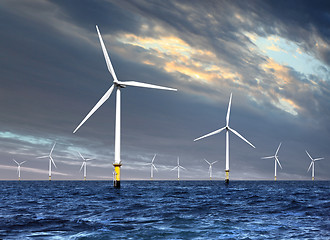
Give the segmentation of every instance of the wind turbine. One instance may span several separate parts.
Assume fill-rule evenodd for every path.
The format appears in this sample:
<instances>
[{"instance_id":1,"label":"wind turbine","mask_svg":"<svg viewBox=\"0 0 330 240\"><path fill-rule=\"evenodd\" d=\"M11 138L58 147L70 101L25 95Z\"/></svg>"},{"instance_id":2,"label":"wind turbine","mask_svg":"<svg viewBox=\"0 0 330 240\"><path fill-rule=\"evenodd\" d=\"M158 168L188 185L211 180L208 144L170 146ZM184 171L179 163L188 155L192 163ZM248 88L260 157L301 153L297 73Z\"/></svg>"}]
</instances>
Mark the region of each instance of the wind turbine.
<instances>
[{"instance_id":1,"label":"wind turbine","mask_svg":"<svg viewBox=\"0 0 330 240\"><path fill-rule=\"evenodd\" d=\"M21 177L20 171L21 165L25 163L27 161L20 162L22 163L18 163L14 158L13 160L18 166L17 170L18 174L18 179L20 182L20 175Z\"/></svg>"},{"instance_id":2,"label":"wind turbine","mask_svg":"<svg viewBox=\"0 0 330 240\"><path fill-rule=\"evenodd\" d=\"M177 162L177 166L170 170L172 171L176 169L178 170L178 181L180 178L180 168L184 170L186 170L184 167L180 166L179 159L179 158L178 156Z\"/></svg>"},{"instance_id":3,"label":"wind turbine","mask_svg":"<svg viewBox=\"0 0 330 240\"><path fill-rule=\"evenodd\" d=\"M146 164L151 166L151 180L153 180L153 172L154 168L158 173L158 169L155 167L154 162L156 155L157 154L155 154L151 162L152 163L148 163Z\"/></svg>"},{"instance_id":4,"label":"wind turbine","mask_svg":"<svg viewBox=\"0 0 330 240\"><path fill-rule=\"evenodd\" d=\"M127 86L139 87L157 89L166 90L177 91L177 89L169 88L150 84L133 81L120 81L118 80L111 62L105 46L99 30L96 24L96 28L98 35L99 39L105 59L107 66L108 70L112 76L113 80L113 84L87 115L73 132L74 134L78 130L93 113L109 98L114 88L116 88L116 110L115 133L115 161L114 165L116 173L116 178L114 182L114 187L120 188L120 177L121 157L120 151L121 149L121 88L125 88Z\"/></svg>"},{"instance_id":5,"label":"wind turbine","mask_svg":"<svg viewBox=\"0 0 330 240\"><path fill-rule=\"evenodd\" d=\"M49 158L49 181L51 181L51 171L52 163L55 167L56 169L57 167L52 157L52 153L56 144L56 142L55 142L49 154L50 155L38 157L36 157L40 159L45 158Z\"/></svg>"},{"instance_id":6,"label":"wind turbine","mask_svg":"<svg viewBox=\"0 0 330 240\"><path fill-rule=\"evenodd\" d=\"M315 161L321 160L325 158L324 157L320 158L313 159L309 153L308 154L307 150L305 150L307 154L311 160L311 163L307 171L308 172L312 166L312 179L314 182L314 177L315 169L314 164L315 166Z\"/></svg>"},{"instance_id":7,"label":"wind turbine","mask_svg":"<svg viewBox=\"0 0 330 240\"><path fill-rule=\"evenodd\" d=\"M275 173L274 177L275 175L274 179L276 182L277 178L277 164L279 165L282 170L282 167L278 158L278 155L277 155L281 146L281 143L280 143L276 151L274 156L263 157L260 159L269 159L274 158L275 164Z\"/></svg>"},{"instance_id":8,"label":"wind turbine","mask_svg":"<svg viewBox=\"0 0 330 240\"><path fill-rule=\"evenodd\" d=\"M84 168L84 181L86 181L87 171L87 161L93 160L93 158L90 158L86 159L82 156L80 152L78 152L80 156L83 160L83 162L80 169L81 172L82 168Z\"/></svg>"},{"instance_id":9,"label":"wind turbine","mask_svg":"<svg viewBox=\"0 0 330 240\"><path fill-rule=\"evenodd\" d=\"M225 171L226 173L226 177L225 182L228 183L229 183L229 130L247 143L254 148L256 147L253 145L247 140L242 136L235 130L229 127L229 121L231 105L232 98L232 94L231 92L229 102L226 119L226 124L224 127L207 134L198 138L194 139L194 141L197 141L204 138L217 134L224 130L226 130L226 167Z\"/></svg>"},{"instance_id":10,"label":"wind turbine","mask_svg":"<svg viewBox=\"0 0 330 240\"><path fill-rule=\"evenodd\" d=\"M205 159L204 160L209 164L209 168L210 180L212 179L212 165L216 163L217 162L219 161L215 161L211 163Z\"/></svg>"}]
</instances>

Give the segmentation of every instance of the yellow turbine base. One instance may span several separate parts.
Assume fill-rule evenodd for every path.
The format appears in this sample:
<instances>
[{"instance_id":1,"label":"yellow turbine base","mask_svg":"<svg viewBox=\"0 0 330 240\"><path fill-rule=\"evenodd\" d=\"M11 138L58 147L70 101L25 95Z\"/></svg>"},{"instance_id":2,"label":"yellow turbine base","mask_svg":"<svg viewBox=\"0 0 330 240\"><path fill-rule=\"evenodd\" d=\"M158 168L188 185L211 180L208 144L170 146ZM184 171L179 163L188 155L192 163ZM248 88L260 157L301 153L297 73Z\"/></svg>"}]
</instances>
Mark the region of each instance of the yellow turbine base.
<instances>
[{"instance_id":1,"label":"yellow turbine base","mask_svg":"<svg viewBox=\"0 0 330 240\"><path fill-rule=\"evenodd\" d=\"M277 178L276 175L274 179L276 182Z\"/></svg>"},{"instance_id":2,"label":"yellow turbine base","mask_svg":"<svg viewBox=\"0 0 330 240\"><path fill-rule=\"evenodd\" d=\"M51 181L51 176L49 176L49 181Z\"/></svg>"},{"instance_id":3,"label":"yellow turbine base","mask_svg":"<svg viewBox=\"0 0 330 240\"><path fill-rule=\"evenodd\" d=\"M113 165L115 168L115 172L114 187L116 188L120 188L120 167L123 165L114 163Z\"/></svg>"},{"instance_id":4,"label":"yellow turbine base","mask_svg":"<svg viewBox=\"0 0 330 240\"><path fill-rule=\"evenodd\" d=\"M225 170L225 183L229 183L229 170Z\"/></svg>"},{"instance_id":5,"label":"yellow turbine base","mask_svg":"<svg viewBox=\"0 0 330 240\"><path fill-rule=\"evenodd\" d=\"M86 181L86 177L84 177L84 181Z\"/></svg>"},{"instance_id":6,"label":"yellow turbine base","mask_svg":"<svg viewBox=\"0 0 330 240\"><path fill-rule=\"evenodd\" d=\"M312 177L312 181L314 181L314 177Z\"/></svg>"}]
</instances>

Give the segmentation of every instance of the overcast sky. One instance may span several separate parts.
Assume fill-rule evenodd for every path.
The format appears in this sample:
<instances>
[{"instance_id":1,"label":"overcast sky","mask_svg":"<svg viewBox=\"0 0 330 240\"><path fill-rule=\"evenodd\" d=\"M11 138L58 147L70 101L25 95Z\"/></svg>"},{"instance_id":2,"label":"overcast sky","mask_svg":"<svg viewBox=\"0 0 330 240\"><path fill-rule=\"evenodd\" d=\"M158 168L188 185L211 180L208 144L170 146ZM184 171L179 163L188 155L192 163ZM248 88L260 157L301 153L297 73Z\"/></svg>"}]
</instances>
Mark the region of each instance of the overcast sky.
<instances>
[{"instance_id":1,"label":"overcast sky","mask_svg":"<svg viewBox=\"0 0 330 240\"><path fill-rule=\"evenodd\" d=\"M178 89L178 92L128 87L122 90L122 179L150 179L150 168L147 164L157 152L155 164L159 171L154 174L156 179L176 179L176 172L169 170L176 166L177 156L187 171L181 171L181 179L208 179L208 166L204 160L218 161L213 167L214 179L225 179L225 132L194 143L194 139L224 126L229 97L233 92L230 126L255 145L254 149L234 135L230 134L230 178L241 180L272 180L274 175L274 160L260 158L273 155L281 141L282 145L278 155L283 169L278 169L278 179L311 180L311 173L307 172L310 162L305 149L314 157L325 157L315 165L316 179L330 180L330 1L99 1L2 0L0 4L0 179L12 180L17 179L16 164L12 160L27 161L21 168L22 179L48 180L48 160L35 158L48 154L54 142L58 142L52 154L57 166L53 173L53 180L84 178L79 170L82 163L77 151L86 157L96 159L88 163L87 179L112 180L114 153L115 93L75 134L71 133L113 83L107 68L95 28L98 24L118 79L123 80L134 80Z\"/></svg>"}]
</instances>

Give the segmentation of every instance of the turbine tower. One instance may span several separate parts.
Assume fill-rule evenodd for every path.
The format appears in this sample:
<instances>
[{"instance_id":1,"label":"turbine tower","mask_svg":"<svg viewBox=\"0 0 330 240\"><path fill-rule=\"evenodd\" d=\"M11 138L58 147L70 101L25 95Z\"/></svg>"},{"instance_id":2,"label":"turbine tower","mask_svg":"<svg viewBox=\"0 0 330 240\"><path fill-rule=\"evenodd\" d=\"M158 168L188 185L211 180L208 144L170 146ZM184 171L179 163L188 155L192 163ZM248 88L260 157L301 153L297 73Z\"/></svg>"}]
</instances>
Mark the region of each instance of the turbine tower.
<instances>
[{"instance_id":1,"label":"turbine tower","mask_svg":"<svg viewBox=\"0 0 330 240\"><path fill-rule=\"evenodd\" d=\"M247 140L242 136L235 130L229 127L229 121L231 105L232 97L232 92L230 96L229 102L226 119L226 123L225 127L219 129L205 135L198 138L194 139L194 141L197 141L204 138L217 134L224 130L226 130L226 167L225 171L226 175L225 182L228 183L229 183L229 131L230 131L243 140L247 143L254 148L256 147L253 145Z\"/></svg>"},{"instance_id":2,"label":"turbine tower","mask_svg":"<svg viewBox=\"0 0 330 240\"><path fill-rule=\"evenodd\" d=\"M311 163L307 171L308 172L312 166L312 179L314 182L314 177L315 169L314 164L315 166L315 161L321 160L325 158L324 157L320 158L313 159L309 153L308 154L307 150L305 150L310 159L311 159Z\"/></svg>"},{"instance_id":3,"label":"turbine tower","mask_svg":"<svg viewBox=\"0 0 330 240\"><path fill-rule=\"evenodd\" d=\"M38 157L36 157L40 159L45 158L49 158L49 181L51 181L51 177L52 163L55 167L56 169L57 167L52 157L52 153L56 144L56 142L55 142L49 154L50 155Z\"/></svg>"},{"instance_id":4,"label":"turbine tower","mask_svg":"<svg viewBox=\"0 0 330 240\"><path fill-rule=\"evenodd\" d=\"M21 165L25 163L27 161L24 161L20 163L18 163L14 158L13 160L18 166L17 170L18 174L18 181L20 181L20 177L21 175L20 171Z\"/></svg>"},{"instance_id":5,"label":"turbine tower","mask_svg":"<svg viewBox=\"0 0 330 240\"><path fill-rule=\"evenodd\" d=\"M104 43L97 25L96 24L96 28L98 35L99 39L105 59L107 66L108 70L112 76L113 80L114 80L112 85L87 115L73 132L74 134L78 130L91 115L109 98L114 88L116 88L116 110L115 133L115 156L114 160L115 160L114 164L116 174L115 175L116 178L114 182L114 188L120 188L120 177L121 157L120 153L121 149L121 88L125 88L127 86L139 87L157 89L165 90L178 91L176 89L159 86L150 84L133 81L120 81L118 80L106 49Z\"/></svg>"},{"instance_id":6,"label":"turbine tower","mask_svg":"<svg viewBox=\"0 0 330 240\"><path fill-rule=\"evenodd\" d=\"M180 166L179 160L179 156L177 160L177 166L170 170L172 171L176 169L178 170L177 174L178 172L178 180L180 180L180 168L184 170L186 170L184 167Z\"/></svg>"},{"instance_id":7,"label":"turbine tower","mask_svg":"<svg viewBox=\"0 0 330 240\"><path fill-rule=\"evenodd\" d=\"M274 177L275 175L274 179L276 182L277 178L277 164L279 165L282 170L282 167L278 158L278 155L277 155L281 146L281 143L280 143L276 151L274 156L263 157L260 159L270 159L274 158L275 164L275 173Z\"/></svg>"},{"instance_id":8,"label":"turbine tower","mask_svg":"<svg viewBox=\"0 0 330 240\"><path fill-rule=\"evenodd\" d=\"M80 169L81 172L82 168L84 168L84 181L86 181L87 171L87 161L94 160L91 158L86 159L80 154L82 153L78 152L80 156L83 160L83 162Z\"/></svg>"},{"instance_id":9,"label":"turbine tower","mask_svg":"<svg viewBox=\"0 0 330 240\"><path fill-rule=\"evenodd\" d=\"M158 173L158 169L155 167L154 162L155 158L157 154L155 154L151 162L152 163L148 163L146 164L151 166L151 180L153 180L153 172L154 168Z\"/></svg>"},{"instance_id":10,"label":"turbine tower","mask_svg":"<svg viewBox=\"0 0 330 240\"><path fill-rule=\"evenodd\" d=\"M219 161L215 161L211 163L205 159L204 159L209 165L209 170L210 180L212 180L212 165L216 163L217 162Z\"/></svg>"}]
</instances>

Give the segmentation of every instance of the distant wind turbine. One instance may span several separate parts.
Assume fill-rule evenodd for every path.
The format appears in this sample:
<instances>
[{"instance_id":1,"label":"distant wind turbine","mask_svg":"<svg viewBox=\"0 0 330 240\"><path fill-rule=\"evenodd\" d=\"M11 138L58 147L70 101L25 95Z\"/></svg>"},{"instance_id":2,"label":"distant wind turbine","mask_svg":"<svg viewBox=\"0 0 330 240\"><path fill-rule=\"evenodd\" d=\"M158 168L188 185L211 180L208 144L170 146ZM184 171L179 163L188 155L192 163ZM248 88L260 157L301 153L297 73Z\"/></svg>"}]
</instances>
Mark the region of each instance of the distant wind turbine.
<instances>
[{"instance_id":1,"label":"distant wind turbine","mask_svg":"<svg viewBox=\"0 0 330 240\"><path fill-rule=\"evenodd\" d=\"M180 168L184 170L186 170L184 167L180 166L179 160L179 156L177 159L177 166L170 170L172 171L176 169L178 170L177 174L178 172L178 181L180 178Z\"/></svg>"},{"instance_id":2,"label":"distant wind turbine","mask_svg":"<svg viewBox=\"0 0 330 240\"><path fill-rule=\"evenodd\" d=\"M216 163L217 162L219 161L215 161L211 163L205 159L204 159L209 165L209 169L210 181L212 178L212 165Z\"/></svg>"},{"instance_id":3,"label":"distant wind turbine","mask_svg":"<svg viewBox=\"0 0 330 240\"><path fill-rule=\"evenodd\" d=\"M49 181L51 181L51 176L52 170L51 172L52 168L52 163L55 167L56 169L57 167L52 157L52 153L56 144L56 142L55 142L49 154L50 155L38 157L36 157L40 159L45 158L49 158Z\"/></svg>"},{"instance_id":4,"label":"distant wind turbine","mask_svg":"<svg viewBox=\"0 0 330 240\"><path fill-rule=\"evenodd\" d=\"M80 169L81 172L82 168L84 168L84 181L86 180L87 172L87 161L93 160L93 158L89 158L85 159L80 152L78 152L80 156L83 160L83 162Z\"/></svg>"},{"instance_id":5,"label":"distant wind turbine","mask_svg":"<svg viewBox=\"0 0 330 240\"><path fill-rule=\"evenodd\" d=\"M20 171L21 165L25 163L27 161L24 161L20 163L18 163L14 158L13 160L18 166L17 170L18 174L18 179L20 182L21 172Z\"/></svg>"},{"instance_id":6,"label":"distant wind turbine","mask_svg":"<svg viewBox=\"0 0 330 240\"><path fill-rule=\"evenodd\" d=\"M154 159L155 161L156 154L155 154L151 162L152 163L148 163L146 164L151 166L151 180L153 180L153 172L154 168L158 173L158 170L154 164Z\"/></svg>"},{"instance_id":7,"label":"distant wind turbine","mask_svg":"<svg viewBox=\"0 0 330 240\"><path fill-rule=\"evenodd\" d=\"M277 178L277 164L279 165L282 170L282 167L278 158L278 155L277 155L281 146L281 143L280 143L276 151L274 156L263 157L260 159L270 159L274 158L275 164L275 173L274 177L275 175L274 179L276 182Z\"/></svg>"},{"instance_id":8,"label":"distant wind turbine","mask_svg":"<svg viewBox=\"0 0 330 240\"><path fill-rule=\"evenodd\" d=\"M309 153L308 154L307 150L305 150L307 154L311 160L311 163L307 171L308 172L312 166L312 179L314 182L314 177L315 169L314 164L315 166L315 161L321 160L325 158L324 157L320 158L313 159Z\"/></svg>"},{"instance_id":9,"label":"distant wind turbine","mask_svg":"<svg viewBox=\"0 0 330 240\"><path fill-rule=\"evenodd\" d=\"M111 62L105 46L99 30L96 24L96 28L98 35L99 39L108 69L113 78L113 84L87 115L73 132L74 134L85 122L110 96L114 88L116 88L116 110L115 133L115 161L114 165L116 173L116 178L114 182L114 187L120 188L120 177L121 157L120 153L121 149L121 88L125 88L127 86L139 87L156 89L176 91L178 90L176 89L165 87L144 83L133 81L119 81L116 76L114 69Z\"/></svg>"},{"instance_id":10,"label":"distant wind turbine","mask_svg":"<svg viewBox=\"0 0 330 240\"><path fill-rule=\"evenodd\" d=\"M229 183L229 130L247 143L254 148L256 147L253 145L247 140L242 136L235 130L229 127L229 121L231 105L232 98L232 94L231 92L229 102L226 119L226 123L225 127L221 128L217 130L195 139L193 140L195 141L217 134L224 130L226 130L226 167L225 171L226 173L226 177L225 182L228 183Z\"/></svg>"}]
</instances>

